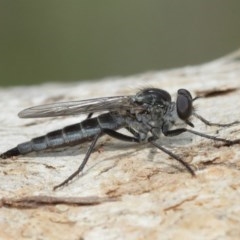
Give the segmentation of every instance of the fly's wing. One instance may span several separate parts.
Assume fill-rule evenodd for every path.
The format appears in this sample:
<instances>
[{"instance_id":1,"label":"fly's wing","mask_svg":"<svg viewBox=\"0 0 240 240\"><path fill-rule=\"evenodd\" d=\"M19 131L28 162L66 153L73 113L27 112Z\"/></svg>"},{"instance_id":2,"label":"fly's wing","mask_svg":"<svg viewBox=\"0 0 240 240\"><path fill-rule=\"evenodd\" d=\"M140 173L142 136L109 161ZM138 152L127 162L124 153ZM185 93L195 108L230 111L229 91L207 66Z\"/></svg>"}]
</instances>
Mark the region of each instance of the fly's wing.
<instances>
[{"instance_id":1,"label":"fly's wing","mask_svg":"<svg viewBox=\"0 0 240 240\"><path fill-rule=\"evenodd\" d=\"M24 118L32 118L51 117L60 116L73 115L85 113L90 113L106 111L111 111L124 110L130 109L133 105L132 101L132 96L118 96L114 97L105 97L79 101L73 101L58 103L49 104L37 106L25 109L18 114L19 117Z\"/></svg>"}]
</instances>

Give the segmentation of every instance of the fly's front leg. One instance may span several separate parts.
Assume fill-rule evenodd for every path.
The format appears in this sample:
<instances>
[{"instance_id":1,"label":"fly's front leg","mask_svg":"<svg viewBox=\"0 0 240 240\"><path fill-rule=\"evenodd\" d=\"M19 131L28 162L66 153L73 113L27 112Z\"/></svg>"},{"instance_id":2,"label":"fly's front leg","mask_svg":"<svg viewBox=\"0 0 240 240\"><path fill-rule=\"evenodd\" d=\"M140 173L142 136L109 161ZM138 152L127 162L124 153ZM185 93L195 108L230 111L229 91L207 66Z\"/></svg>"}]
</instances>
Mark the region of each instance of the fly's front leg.
<instances>
[{"instance_id":1,"label":"fly's front leg","mask_svg":"<svg viewBox=\"0 0 240 240\"><path fill-rule=\"evenodd\" d=\"M163 125L162 131L165 136L176 136L181 134L185 132L188 132L198 136L216 141L219 141L225 143L225 145L229 146L234 144L238 144L240 143L240 139L233 140L229 140L210 135L189 129L185 128L181 128L172 130L169 130L167 125L165 125L164 127ZM178 156L171 152L155 142L153 141L155 140L150 138L149 141L150 143L159 149L168 154L168 155L176 160L182 164L190 173L190 174L194 176L195 174L191 167L190 167L188 163L187 163ZM225 126L229 126L235 124L236 124L236 122L228 124L224 124L224 128Z\"/></svg>"},{"instance_id":2,"label":"fly's front leg","mask_svg":"<svg viewBox=\"0 0 240 240\"><path fill-rule=\"evenodd\" d=\"M227 145L228 146L240 143L240 139L232 140L228 140L224 138L221 138L214 136L203 133L189 129L185 128L181 128L172 130L168 130L164 125L162 131L165 136L175 136L185 132L188 132L201 137L209 139L216 141L224 142L226 146Z\"/></svg>"},{"instance_id":3,"label":"fly's front leg","mask_svg":"<svg viewBox=\"0 0 240 240\"><path fill-rule=\"evenodd\" d=\"M217 123L213 123L207 120L198 114L197 113L193 113L194 116L196 117L205 124L209 126L225 127L229 127L237 124L240 124L240 121L235 121L230 123L224 124Z\"/></svg>"},{"instance_id":4,"label":"fly's front leg","mask_svg":"<svg viewBox=\"0 0 240 240\"><path fill-rule=\"evenodd\" d=\"M239 139L235 140L228 140L224 138L221 138L210 135L185 128L177 128L179 129L169 130L163 130L163 134L166 136L173 137L171 136L176 136L182 133L187 132L191 133L198 136L209 139L216 141L223 142L227 145L229 146L235 144L239 143Z\"/></svg>"}]
</instances>

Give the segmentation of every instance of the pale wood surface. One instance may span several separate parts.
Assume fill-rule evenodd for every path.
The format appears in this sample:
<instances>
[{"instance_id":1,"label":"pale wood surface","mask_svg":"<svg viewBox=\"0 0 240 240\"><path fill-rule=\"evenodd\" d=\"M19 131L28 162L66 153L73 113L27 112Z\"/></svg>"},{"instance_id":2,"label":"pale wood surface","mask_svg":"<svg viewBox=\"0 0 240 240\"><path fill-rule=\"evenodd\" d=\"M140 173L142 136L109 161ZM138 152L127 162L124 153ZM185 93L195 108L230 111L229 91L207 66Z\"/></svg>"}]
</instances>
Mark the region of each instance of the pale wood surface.
<instances>
[{"instance_id":1,"label":"pale wood surface","mask_svg":"<svg viewBox=\"0 0 240 240\"><path fill-rule=\"evenodd\" d=\"M108 137L103 138L88 163L83 175L64 188L53 193L52 187L66 178L78 167L84 155L87 145L79 146L41 154L31 154L6 161L0 160L0 198L9 198L13 201L20 198L37 196L68 197L69 202L59 202L49 205L31 204L33 208L25 209L17 208L26 206L29 199L24 199L20 205L12 204L12 208L4 206L0 207L0 239L162 239L239 239L240 233L240 145L221 147L209 140L184 135L173 140L163 139L164 145L181 156L196 169L197 178L193 178L173 160L161 152L146 146L119 142ZM187 88L195 96L199 94L209 96L196 101L196 106L199 114L214 122L229 122L240 119L240 51L207 64L158 72L150 72L133 76L110 78L91 83L83 82L68 84L46 84L37 86L0 89L0 106L1 110L0 121L0 153L15 146L16 144L47 132L84 119L86 116L65 117L49 119L19 119L16 114L26 107L53 102L84 99L96 97L134 94L138 89L148 86L152 86L165 89L175 97L178 88ZM240 125L220 130L218 136L234 139L240 138ZM217 134L217 127L207 127L195 119L195 129L210 134ZM68 205L72 201L77 201L78 206Z\"/></svg>"}]
</instances>

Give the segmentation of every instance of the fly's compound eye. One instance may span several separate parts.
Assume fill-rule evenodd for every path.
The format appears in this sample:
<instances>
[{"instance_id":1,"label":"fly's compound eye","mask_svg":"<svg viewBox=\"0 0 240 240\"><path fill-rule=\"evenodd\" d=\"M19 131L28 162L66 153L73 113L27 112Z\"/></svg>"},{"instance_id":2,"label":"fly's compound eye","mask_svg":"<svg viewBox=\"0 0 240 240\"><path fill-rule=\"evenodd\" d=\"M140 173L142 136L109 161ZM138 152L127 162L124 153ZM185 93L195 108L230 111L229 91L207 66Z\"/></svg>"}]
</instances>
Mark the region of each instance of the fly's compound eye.
<instances>
[{"instance_id":1,"label":"fly's compound eye","mask_svg":"<svg viewBox=\"0 0 240 240\"><path fill-rule=\"evenodd\" d=\"M189 91L185 89L179 89L176 103L177 111L179 118L183 119L181 120L186 120L191 116L193 107L192 106L192 97Z\"/></svg>"}]
</instances>

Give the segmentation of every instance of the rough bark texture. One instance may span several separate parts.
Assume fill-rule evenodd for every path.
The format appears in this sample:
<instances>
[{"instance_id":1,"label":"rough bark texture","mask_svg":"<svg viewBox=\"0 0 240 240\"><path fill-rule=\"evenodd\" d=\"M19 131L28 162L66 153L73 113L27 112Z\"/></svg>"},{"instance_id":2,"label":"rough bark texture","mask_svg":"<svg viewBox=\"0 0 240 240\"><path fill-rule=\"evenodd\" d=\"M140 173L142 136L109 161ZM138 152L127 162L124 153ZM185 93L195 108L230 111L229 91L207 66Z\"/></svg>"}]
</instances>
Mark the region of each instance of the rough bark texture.
<instances>
[{"instance_id":1,"label":"rough bark texture","mask_svg":"<svg viewBox=\"0 0 240 240\"><path fill-rule=\"evenodd\" d=\"M184 135L177 138L165 139L161 140L166 147L183 158L196 170L197 178L193 177L175 161L165 154L148 146L125 143L104 136L89 161L82 175L67 186L54 192L52 187L68 177L79 165L88 145L78 146L55 151L28 155L6 160L0 160L1 183L0 188L1 205L0 212L0 239L164 239L239 239L240 233L240 144L228 147L206 139ZM25 140L82 120L87 116L34 119L19 119L16 114L24 108L46 103L115 95L129 95L146 86L152 86L165 89L175 97L178 88L187 88L194 96L199 95L204 96L195 102L198 113L213 122L229 122L240 119L240 51L204 65L157 72L153 72L127 77L110 78L93 83L51 84L27 87L19 87L0 89L1 124L0 129L0 153ZM232 139L240 139L240 125L225 128L207 127L194 118L195 130Z\"/></svg>"}]
</instances>

